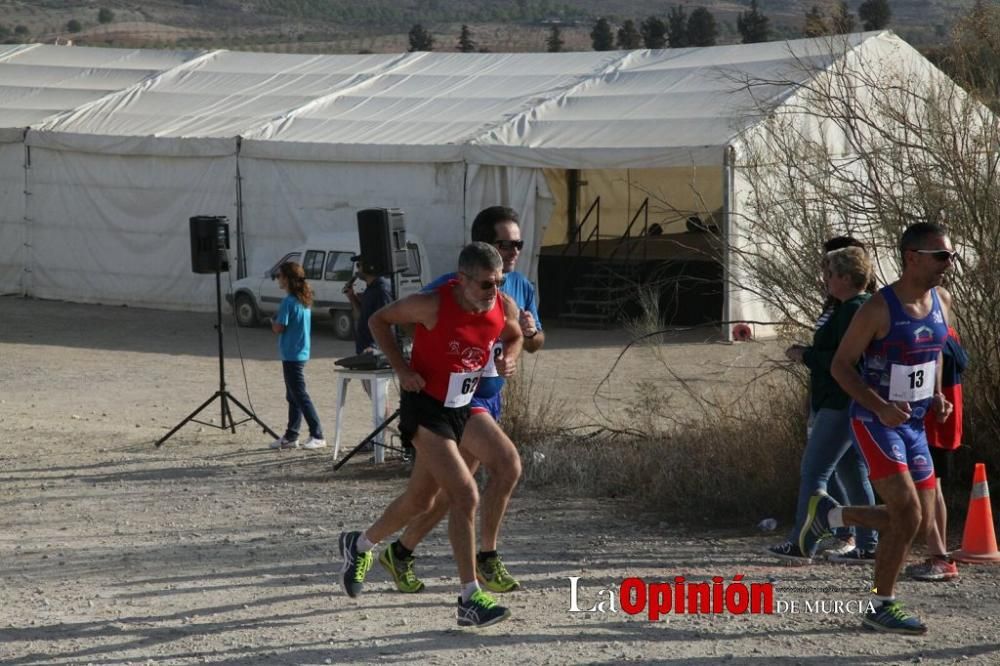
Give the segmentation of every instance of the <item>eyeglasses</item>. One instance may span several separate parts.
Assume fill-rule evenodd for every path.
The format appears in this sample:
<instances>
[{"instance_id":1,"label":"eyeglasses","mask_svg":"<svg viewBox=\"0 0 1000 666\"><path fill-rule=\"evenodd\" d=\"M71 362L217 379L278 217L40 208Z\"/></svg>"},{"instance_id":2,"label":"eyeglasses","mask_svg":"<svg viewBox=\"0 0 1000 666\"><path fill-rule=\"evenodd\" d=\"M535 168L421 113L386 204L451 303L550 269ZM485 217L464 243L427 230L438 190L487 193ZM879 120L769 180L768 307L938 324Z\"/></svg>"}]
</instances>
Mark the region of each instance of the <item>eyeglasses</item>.
<instances>
[{"instance_id":1,"label":"eyeglasses","mask_svg":"<svg viewBox=\"0 0 1000 666\"><path fill-rule=\"evenodd\" d=\"M516 250L521 251L524 246L524 240L497 240L492 243L498 249L504 251Z\"/></svg>"},{"instance_id":2,"label":"eyeglasses","mask_svg":"<svg viewBox=\"0 0 1000 666\"><path fill-rule=\"evenodd\" d=\"M957 251L939 250L913 249L911 250L919 254L929 255L939 262L945 262L949 260L956 262L959 260L959 255Z\"/></svg>"},{"instance_id":3,"label":"eyeglasses","mask_svg":"<svg viewBox=\"0 0 1000 666\"><path fill-rule=\"evenodd\" d=\"M504 285L506 280L505 276L500 278L498 281L486 280L478 281L470 274L462 272L463 274L471 280L473 284L477 286L484 291L495 289L500 290Z\"/></svg>"}]
</instances>

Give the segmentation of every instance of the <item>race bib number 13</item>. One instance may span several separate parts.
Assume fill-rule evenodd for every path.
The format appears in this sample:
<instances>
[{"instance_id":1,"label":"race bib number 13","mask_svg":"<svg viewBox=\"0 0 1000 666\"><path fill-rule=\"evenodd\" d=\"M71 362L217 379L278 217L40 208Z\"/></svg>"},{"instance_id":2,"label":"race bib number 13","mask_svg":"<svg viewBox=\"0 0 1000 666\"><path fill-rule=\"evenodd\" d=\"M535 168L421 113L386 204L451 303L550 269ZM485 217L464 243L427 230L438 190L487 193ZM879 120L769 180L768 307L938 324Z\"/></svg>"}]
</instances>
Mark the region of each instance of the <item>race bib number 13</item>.
<instances>
[{"instance_id":1,"label":"race bib number 13","mask_svg":"<svg viewBox=\"0 0 1000 666\"><path fill-rule=\"evenodd\" d=\"M936 360L916 365L908 365L896 364L892 365L889 390L889 401L913 402L922 400L932 397L934 392L936 376Z\"/></svg>"},{"instance_id":2,"label":"race bib number 13","mask_svg":"<svg viewBox=\"0 0 1000 666\"><path fill-rule=\"evenodd\" d=\"M466 406L470 403L478 385L481 374L481 370L467 373L453 372L450 374L447 392L444 403L445 407L453 408Z\"/></svg>"}]
</instances>

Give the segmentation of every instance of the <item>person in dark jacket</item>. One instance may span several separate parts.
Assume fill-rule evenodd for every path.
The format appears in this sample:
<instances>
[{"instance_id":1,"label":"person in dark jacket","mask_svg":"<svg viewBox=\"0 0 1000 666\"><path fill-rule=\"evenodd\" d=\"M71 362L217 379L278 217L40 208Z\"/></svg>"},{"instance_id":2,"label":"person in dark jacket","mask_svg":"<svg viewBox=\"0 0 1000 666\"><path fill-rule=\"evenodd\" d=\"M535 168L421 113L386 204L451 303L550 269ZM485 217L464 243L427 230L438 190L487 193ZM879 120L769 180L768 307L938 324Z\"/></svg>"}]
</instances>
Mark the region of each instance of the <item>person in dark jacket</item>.
<instances>
[{"instance_id":1,"label":"person in dark jacket","mask_svg":"<svg viewBox=\"0 0 1000 666\"><path fill-rule=\"evenodd\" d=\"M818 490L826 490L835 471L845 497L853 504L874 504L874 496L867 478L867 467L852 443L848 411L849 398L830 374L832 359L855 313L870 296L867 291L873 270L871 261L864 249L857 247L845 247L826 254L823 261L824 277L833 306L821 318L811 346L794 345L785 351L788 359L806 364L810 372L810 406L813 419L801 465L801 477L795 523L786 541L768 548L769 553L783 560L806 564L812 561L811 555L800 551L798 536L805 518L809 499ZM878 536L873 530L860 528L856 532L855 547L847 552L830 554L827 559L845 563L873 561Z\"/></svg>"}]
</instances>

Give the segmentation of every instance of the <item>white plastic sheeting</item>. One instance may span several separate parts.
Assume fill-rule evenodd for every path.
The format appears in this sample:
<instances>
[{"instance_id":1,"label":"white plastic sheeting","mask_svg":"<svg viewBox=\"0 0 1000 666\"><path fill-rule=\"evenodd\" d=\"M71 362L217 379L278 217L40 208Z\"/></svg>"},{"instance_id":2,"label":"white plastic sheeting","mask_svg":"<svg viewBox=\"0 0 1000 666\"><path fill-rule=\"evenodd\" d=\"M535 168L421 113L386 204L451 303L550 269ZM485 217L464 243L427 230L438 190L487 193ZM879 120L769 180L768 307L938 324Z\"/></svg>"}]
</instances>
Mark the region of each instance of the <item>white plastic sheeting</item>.
<instances>
[{"instance_id":1,"label":"white plastic sheeting","mask_svg":"<svg viewBox=\"0 0 1000 666\"><path fill-rule=\"evenodd\" d=\"M425 53L319 56L187 51L172 52L26 45L0 47L0 146L0 186L4 249L0 251L0 290L75 300L206 308L215 302L205 279L190 273L186 219L197 214L224 214L242 222L249 271L260 271L282 251L316 231L354 228L354 211L369 206L403 207L412 230L428 242L432 273L450 269L475 214L482 206L505 203L522 211L522 232L532 251L521 266L533 274L543 227L553 206L541 170L721 166L728 146L737 146L761 115L794 95L800 84L851 52L866 50L888 59L923 60L892 33L864 33L843 38L656 51L540 54ZM751 301L736 293L724 318L766 318Z\"/></svg>"},{"instance_id":2,"label":"white plastic sheeting","mask_svg":"<svg viewBox=\"0 0 1000 666\"><path fill-rule=\"evenodd\" d=\"M27 217L28 248L26 263L30 271L29 293L33 296L86 302L121 303L170 308L215 305L214 280L192 273L188 221L192 214L219 214L235 219L235 160L224 158L125 157L32 148ZM169 180L159 177L170 172Z\"/></svg>"},{"instance_id":3,"label":"white plastic sheeting","mask_svg":"<svg viewBox=\"0 0 1000 666\"><path fill-rule=\"evenodd\" d=\"M420 236L426 245L432 274L452 270L457 260L457 251L467 237L463 229L463 191L464 167L463 163L401 164L306 162L295 160L258 159L241 156L239 161L243 187L244 224L249 274L261 273L286 251L292 249L311 234L337 231L357 233L357 210L374 207L405 209L407 231Z\"/></svg>"},{"instance_id":4,"label":"white plastic sheeting","mask_svg":"<svg viewBox=\"0 0 1000 666\"><path fill-rule=\"evenodd\" d=\"M24 146L19 143L0 144L0 294L14 294L23 295L25 291L24 287L26 230L24 205L25 201L24 191L25 187Z\"/></svg>"}]
</instances>

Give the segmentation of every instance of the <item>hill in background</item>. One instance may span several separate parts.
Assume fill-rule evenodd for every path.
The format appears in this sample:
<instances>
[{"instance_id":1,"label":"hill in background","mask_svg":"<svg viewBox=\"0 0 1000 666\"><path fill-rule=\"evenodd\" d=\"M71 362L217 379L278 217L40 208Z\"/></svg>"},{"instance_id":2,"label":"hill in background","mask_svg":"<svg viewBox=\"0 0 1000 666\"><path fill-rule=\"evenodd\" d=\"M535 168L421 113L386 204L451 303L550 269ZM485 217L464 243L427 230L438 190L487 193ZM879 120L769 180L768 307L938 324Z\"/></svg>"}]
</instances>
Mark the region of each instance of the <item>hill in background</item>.
<instances>
[{"instance_id":1,"label":"hill in background","mask_svg":"<svg viewBox=\"0 0 1000 666\"><path fill-rule=\"evenodd\" d=\"M462 24L468 24L477 49L497 52L544 51L551 27L558 24L565 50L591 50L590 28L598 16L606 16L614 26L629 18L637 24L651 15L665 21L672 3L659 0L242 0L151 0L147 2L59 0L26 1L0 0L0 41L48 42L71 39L76 44L112 46L221 48L300 53L402 52L408 49L408 29L420 22L435 38L435 50L456 50ZM973 0L889 0L894 17L888 26L916 46L929 46L942 42L956 16L970 7ZM760 0L759 7L771 20L772 40L801 37L805 12L814 5L828 15L833 12L834 0ZM725 1L680 3L689 11L703 5L712 11L719 25L719 43L737 43L736 17L750 5ZM854 14L862 0L852 0L847 4Z\"/></svg>"}]
</instances>

